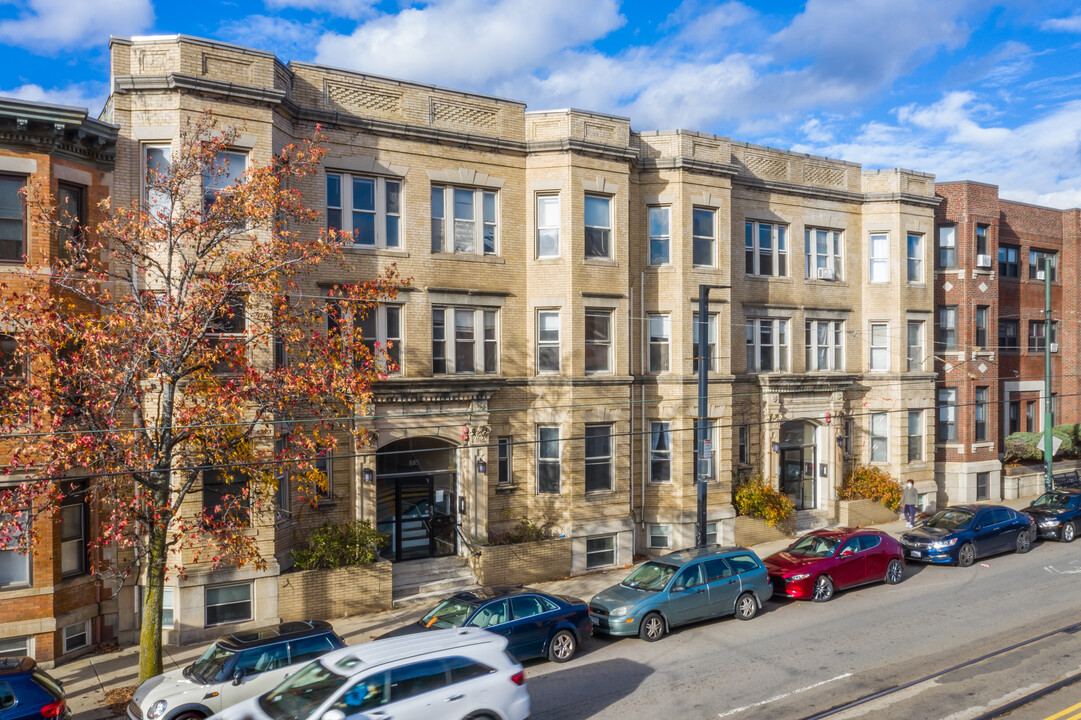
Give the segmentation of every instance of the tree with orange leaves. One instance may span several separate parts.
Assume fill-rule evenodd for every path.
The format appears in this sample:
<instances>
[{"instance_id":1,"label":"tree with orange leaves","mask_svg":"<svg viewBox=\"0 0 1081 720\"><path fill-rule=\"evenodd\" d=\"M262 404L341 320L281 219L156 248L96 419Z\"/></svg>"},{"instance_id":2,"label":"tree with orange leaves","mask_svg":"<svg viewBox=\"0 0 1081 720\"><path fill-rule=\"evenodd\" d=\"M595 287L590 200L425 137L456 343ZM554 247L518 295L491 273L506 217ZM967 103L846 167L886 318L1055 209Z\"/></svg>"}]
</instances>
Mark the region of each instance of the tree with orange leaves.
<instances>
[{"instance_id":1,"label":"tree with orange leaves","mask_svg":"<svg viewBox=\"0 0 1081 720\"><path fill-rule=\"evenodd\" d=\"M315 174L324 153L320 137L284 148L268 165L232 174L227 153L239 134L204 115L184 128L177 152L148 170L146 197L127 206L103 206L104 222L72 233L73 219L36 187L27 208L32 223L66 239L66 247L48 271L25 265L0 287L0 331L16 340L16 351L0 371L0 439L9 455L0 473L19 480L0 489L0 546L33 547L36 517L58 516L67 477L91 477L87 500L98 511L93 570L101 578L140 578L144 585L139 682L161 673L162 599L166 575L184 572L184 558L219 565L266 564L246 527L268 515L281 465L288 464L311 485L309 497L324 478L314 465L318 453L334 446L336 434L359 432L347 419L367 413L372 387L392 362L384 348L363 340L359 323L328 322L327 312L364 317L402 283L393 267L377 278L315 292L312 272L328 263L346 265L340 249L352 239L334 230L314 231L319 214L306 206L293 181ZM208 508L188 497L209 472L219 478L220 500ZM289 443L274 443L287 426Z\"/></svg>"}]
</instances>

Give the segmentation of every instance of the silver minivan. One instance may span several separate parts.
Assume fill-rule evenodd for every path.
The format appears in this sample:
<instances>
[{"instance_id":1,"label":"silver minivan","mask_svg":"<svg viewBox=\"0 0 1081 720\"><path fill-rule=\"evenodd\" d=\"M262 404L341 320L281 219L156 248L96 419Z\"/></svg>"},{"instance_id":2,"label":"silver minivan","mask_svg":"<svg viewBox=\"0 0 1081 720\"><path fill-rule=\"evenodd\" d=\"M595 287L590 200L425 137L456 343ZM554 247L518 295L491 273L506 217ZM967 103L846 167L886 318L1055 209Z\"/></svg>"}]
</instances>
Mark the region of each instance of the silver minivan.
<instances>
[{"instance_id":1,"label":"silver minivan","mask_svg":"<svg viewBox=\"0 0 1081 720\"><path fill-rule=\"evenodd\" d=\"M211 720L343 720L347 718L394 718L398 720L526 720L531 707L522 667L507 651L507 639L478 628L456 628L381 640L329 652L268 692L222 711Z\"/></svg>"}]
</instances>

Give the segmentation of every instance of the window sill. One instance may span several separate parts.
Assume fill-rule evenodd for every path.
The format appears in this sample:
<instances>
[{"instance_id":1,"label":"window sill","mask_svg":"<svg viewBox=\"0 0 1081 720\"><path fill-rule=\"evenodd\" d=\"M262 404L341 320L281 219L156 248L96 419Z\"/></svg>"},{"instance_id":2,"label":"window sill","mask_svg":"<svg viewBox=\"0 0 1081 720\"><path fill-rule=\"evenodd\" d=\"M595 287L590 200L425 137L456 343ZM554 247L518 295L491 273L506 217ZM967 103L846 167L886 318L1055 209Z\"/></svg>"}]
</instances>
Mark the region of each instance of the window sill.
<instances>
[{"instance_id":1,"label":"window sill","mask_svg":"<svg viewBox=\"0 0 1081 720\"><path fill-rule=\"evenodd\" d=\"M846 288L850 286L844 279L830 280L814 278L805 278L804 283L816 286L827 287L831 286L842 287Z\"/></svg>"},{"instance_id":2,"label":"window sill","mask_svg":"<svg viewBox=\"0 0 1081 720\"><path fill-rule=\"evenodd\" d=\"M942 450L954 450L963 453L964 451L964 445L954 442L940 443L942 442L936 442L935 449Z\"/></svg>"},{"instance_id":3,"label":"window sill","mask_svg":"<svg viewBox=\"0 0 1081 720\"><path fill-rule=\"evenodd\" d=\"M328 510L335 509L339 503L335 500L330 500L328 499L324 501L318 500L315 509L320 511L324 510Z\"/></svg>"},{"instance_id":4,"label":"window sill","mask_svg":"<svg viewBox=\"0 0 1081 720\"><path fill-rule=\"evenodd\" d=\"M516 492L521 488L513 482L509 483L496 484L495 491L498 494L511 494Z\"/></svg>"},{"instance_id":5,"label":"window sill","mask_svg":"<svg viewBox=\"0 0 1081 720\"><path fill-rule=\"evenodd\" d=\"M615 490L614 489L600 490L590 491L586 491L584 494L586 498L596 497L601 496L609 496L615 494Z\"/></svg>"},{"instance_id":6,"label":"window sill","mask_svg":"<svg viewBox=\"0 0 1081 720\"><path fill-rule=\"evenodd\" d=\"M619 264L617 260L606 258L587 258L589 257L583 259L583 263L587 265L593 265L597 266L618 268Z\"/></svg>"},{"instance_id":7,"label":"window sill","mask_svg":"<svg viewBox=\"0 0 1081 720\"><path fill-rule=\"evenodd\" d=\"M745 279L765 282L772 281L795 282L794 278L789 276L757 275L745 274Z\"/></svg>"},{"instance_id":8,"label":"window sill","mask_svg":"<svg viewBox=\"0 0 1081 720\"><path fill-rule=\"evenodd\" d=\"M389 249L373 247L349 245L343 247L343 252L365 255L377 255L402 258L406 258L410 257L410 253L400 250Z\"/></svg>"},{"instance_id":9,"label":"window sill","mask_svg":"<svg viewBox=\"0 0 1081 720\"><path fill-rule=\"evenodd\" d=\"M433 252L432 257L441 259L480 263L497 264L505 264L505 259L501 257L497 256L482 255L466 253Z\"/></svg>"},{"instance_id":10,"label":"window sill","mask_svg":"<svg viewBox=\"0 0 1081 720\"><path fill-rule=\"evenodd\" d=\"M992 449L996 446L994 441L980 441L972 444L971 447L972 451L974 452L981 449Z\"/></svg>"}]
</instances>

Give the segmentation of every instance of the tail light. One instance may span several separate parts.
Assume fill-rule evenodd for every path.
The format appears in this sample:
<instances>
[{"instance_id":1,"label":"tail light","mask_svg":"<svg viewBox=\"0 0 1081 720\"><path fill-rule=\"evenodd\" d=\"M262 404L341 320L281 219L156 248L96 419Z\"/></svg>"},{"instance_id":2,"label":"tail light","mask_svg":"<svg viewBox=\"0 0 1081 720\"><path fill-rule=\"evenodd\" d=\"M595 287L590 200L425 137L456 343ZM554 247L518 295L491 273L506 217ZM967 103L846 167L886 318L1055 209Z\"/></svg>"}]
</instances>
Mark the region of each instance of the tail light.
<instances>
[{"instance_id":1,"label":"tail light","mask_svg":"<svg viewBox=\"0 0 1081 720\"><path fill-rule=\"evenodd\" d=\"M520 686L524 685L526 679L524 670L520 670L520 671L512 675L511 678L512 681L515 685Z\"/></svg>"},{"instance_id":2,"label":"tail light","mask_svg":"<svg viewBox=\"0 0 1081 720\"><path fill-rule=\"evenodd\" d=\"M41 716L44 718L60 718L66 713L66 705L64 700L60 700L46 705L41 708Z\"/></svg>"}]
</instances>

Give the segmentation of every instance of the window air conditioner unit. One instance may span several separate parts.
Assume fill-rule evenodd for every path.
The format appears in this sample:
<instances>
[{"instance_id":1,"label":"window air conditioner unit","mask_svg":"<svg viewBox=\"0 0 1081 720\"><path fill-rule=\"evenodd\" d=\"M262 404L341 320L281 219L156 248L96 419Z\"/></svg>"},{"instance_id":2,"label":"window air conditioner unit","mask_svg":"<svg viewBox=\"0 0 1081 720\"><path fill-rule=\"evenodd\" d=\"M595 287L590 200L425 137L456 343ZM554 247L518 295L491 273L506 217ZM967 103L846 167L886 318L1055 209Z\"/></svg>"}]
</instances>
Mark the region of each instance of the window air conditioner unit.
<instances>
[{"instance_id":1,"label":"window air conditioner unit","mask_svg":"<svg viewBox=\"0 0 1081 720\"><path fill-rule=\"evenodd\" d=\"M817 278L821 280L837 280L837 276L833 269L827 268L817 268Z\"/></svg>"},{"instance_id":2,"label":"window air conditioner unit","mask_svg":"<svg viewBox=\"0 0 1081 720\"><path fill-rule=\"evenodd\" d=\"M1054 353L1058 352L1059 348L1058 343L1050 343L1050 353Z\"/></svg>"},{"instance_id":3,"label":"window air conditioner unit","mask_svg":"<svg viewBox=\"0 0 1081 720\"><path fill-rule=\"evenodd\" d=\"M1042 270L1037 270L1036 275L1036 279L1039 280L1044 280L1045 278L1045 272Z\"/></svg>"},{"instance_id":4,"label":"window air conditioner unit","mask_svg":"<svg viewBox=\"0 0 1081 720\"><path fill-rule=\"evenodd\" d=\"M992 268L992 259L990 255L984 254L978 254L977 257L977 267L982 268Z\"/></svg>"}]
</instances>

